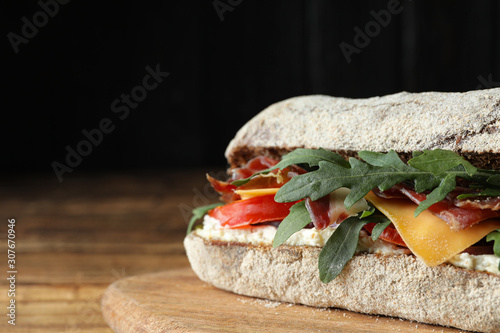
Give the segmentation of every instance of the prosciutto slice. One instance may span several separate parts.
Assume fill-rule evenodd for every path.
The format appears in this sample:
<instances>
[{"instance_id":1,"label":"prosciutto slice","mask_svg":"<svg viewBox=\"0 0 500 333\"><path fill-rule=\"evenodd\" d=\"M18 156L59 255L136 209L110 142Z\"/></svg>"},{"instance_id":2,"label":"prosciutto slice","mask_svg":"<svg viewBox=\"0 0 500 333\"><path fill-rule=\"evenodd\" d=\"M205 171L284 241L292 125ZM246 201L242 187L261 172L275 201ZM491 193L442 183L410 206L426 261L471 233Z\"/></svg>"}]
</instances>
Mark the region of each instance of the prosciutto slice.
<instances>
[{"instance_id":1,"label":"prosciutto slice","mask_svg":"<svg viewBox=\"0 0 500 333\"><path fill-rule=\"evenodd\" d=\"M500 217L500 198L495 197L490 200L480 199L482 200L461 200L457 199L458 195L464 193L465 189L458 189L448 194L446 198L427 209L446 222L452 230L462 230L482 221L492 218ZM387 191L382 192L377 189L374 190L374 193L382 197L389 198L399 197L398 192L418 204L426 199L426 193L417 193L409 186L405 184L399 184ZM492 208L496 208L494 211Z\"/></svg>"},{"instance_id":2,"label":"prosciutto slice","mask_svg":"<svg viewBox=\"0 0 500 333\"><path fill-rule=\"evenodd\" d=\"M269 168L277 164L280 161L264 156L258 156L248 161L245 166L231 170L232 177L231 181L239 180L242 179L247 178L251 176L255 173Z\"/></svg>"},{"instance_id":3,"label":"prosciutto slice","mask_svg":"<svg viewBox=\"0 0 500 333\"><path fill-rule=\"evenodd\" d=\"M215 190L221 195L220 199L225 202L228 203L241 199L239 195L234 192L237 187L230 183L233 181L250 177L255 173L266 169L275 165L280 161L264 156L259 156L248 161L246 165L242 167L231 170L232 176L228 181L221 181L214 178L207 174L207 179ZM276 188L276 180L269 177L267 178L263 177L259 177L252 180L244 186L241 186L240 189L257 188L267 188L275 186Z\"/></svg>"},{"instance_id":4,"label":"prosciutto slice","mask_svg":"<svg viewBox=\"0 0 500 333\"><path fill-rule=\"evenodd\" d=\"M230 182L222 181L218 180L207 174L206 176L208 180L216 192L217 192L221 195L220 199L226 203L230 203L239 199L240 199L240 196L233 191L236 189L236 186L231 184Z\"/></svg>"},{"instance_id":5,"label":"prosciutto slice","mask_svg":"<svg viewBox=\"0 0 500 333\"><path fill-rule=\"evenodd\" d=\"M359 201L352 206L350 210L346 210L344 203L345 199L350 192L350 190L346 188L341 188L313 202L310 198L305 198L305 204L315 228L319 230L323 229L329 226L335 227L348 217L356 215L358 212L369 209L369 207L364 199Z\"/></svg>"},{"instance_id":6,"label":"prosciutto slice","mask_svg":"<svg viewBox=\"0 0 500 333\"><path fill-rule=\"evenodd\" d=\"M458 199L454 199L454 204L458 207L469 209L490 209L493 211L500 211L500 197L477 197L475 198L469 198L460 200Z\"/></svg>"},{"instance_id":7,"label":"prosciutto slice","mask_svg":"<svg viewBox=\"0 0 500 333\"><path fill-rule=\"evenodd\" d=\"M231 182L249 177L258 172L273 167L279 162L278 160L263 156L258 156L248 161L246 165L232 170L231 171L232 177L227 181L218 180L208 175L206 176L212 187L221 195L220 199L229 204L230 203L242 198L234 192L236 189L240 190L274 188L279 188L293 177L306 172L305 170L295 165L288 166L282 170L277 169L265 174L257 175L245 184L238 186L232 185Z\"/></svg>"},{"instance_id":8,"label":"prosciutto slice","mask_svg":"<svg viewBox=\"0 0 500 333\"><path fill-rule=\"evenodd\" d=\"M315 201L311 200L309 197L305 199L305 206L308 211L314 226L316 229L321 230L327 227L330 223L329 210L330 212L330 203L329 196L327 195Z\"/></svg>"}]
</instances>

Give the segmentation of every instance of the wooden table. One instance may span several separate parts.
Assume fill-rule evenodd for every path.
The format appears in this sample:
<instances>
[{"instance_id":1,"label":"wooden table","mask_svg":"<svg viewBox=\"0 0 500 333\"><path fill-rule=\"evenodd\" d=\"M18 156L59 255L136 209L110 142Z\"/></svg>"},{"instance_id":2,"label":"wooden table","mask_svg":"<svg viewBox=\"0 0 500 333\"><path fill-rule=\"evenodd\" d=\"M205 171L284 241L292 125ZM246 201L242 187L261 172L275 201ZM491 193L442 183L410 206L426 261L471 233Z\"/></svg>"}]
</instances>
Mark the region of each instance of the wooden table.
<instances>
[{"instance_id":1,"label":"wooden table","mask_svg":"<svg viewBox=\"0 0 500 333\"><path fill-rule=\"evenodd\" d=\"M119 286L126 286L132 295L137 288L144 291L140 275L148 274L143 279L150 281L147 286L157 283L161 292L148 291L153 305L166 304L165 292L179 300L178 307L168 308L185 312L189 318L191 302L211 303L214 298L220 299L228 309L245 313L245 318L261 329L273 322L285 332L289 331L292 319L305 318L329 330L342 325L343 331L382 332L389 326L401 331L450 332L454 330L438 327L424 327L419 323L403 322L397 319L372 317L340 310L313 309L308 307L283 305L277 310L275 302L269 303L220 291L198 280L190 269L182 243L192 207L217 201L218 195L208 186L204 175L209 169L188 171L152 172L131 174L95 175L71 174L60 184L54 175L6 179L0 179L0 249L0 275L0 319L0 332L71 332L112 333L103 318L101 310L101 296L111 283L121 280ZM9 303L7 275L7 237L9 217L16 219L16 323L15 328L7 323L6 307ZM195 289L202 298L183 303L182 288L164 286L179 282L192 293ZM233 328L240 328L241 322L235 320ZM276 316L285 318L285 324L277 321ZM294 327L300 332L302 327L297 322ZM220 170L215 174L220 177L224 172ZM214 313L214 323L220 318ZM142 310L147 309L140 304Z\"/></svg>"},{"instance_id":2,"label":"wooden table","mask_svg":"<svg viewBox=\"0 0 500 333\"><path fill-rule=\"evenodd\" d=\"M145 172L140 174L86 175L78 174L78 170L66 176L61 184L54 175L7 178L0 180L0 249L0 301L1 307L0 332L113 332L104 321L101 313L100 298L108 285L124 277L156 272L189 266L182 244L187 224L187 211L195 205L204 204L207 200L216 201L218 196L206 188L205 170L200 169L191 171ZM7 324L6 307L10 299L7 294L7 218L16 218L16 264L17 268L16 295L16 327Z\"/></svg>"}]
</instances>

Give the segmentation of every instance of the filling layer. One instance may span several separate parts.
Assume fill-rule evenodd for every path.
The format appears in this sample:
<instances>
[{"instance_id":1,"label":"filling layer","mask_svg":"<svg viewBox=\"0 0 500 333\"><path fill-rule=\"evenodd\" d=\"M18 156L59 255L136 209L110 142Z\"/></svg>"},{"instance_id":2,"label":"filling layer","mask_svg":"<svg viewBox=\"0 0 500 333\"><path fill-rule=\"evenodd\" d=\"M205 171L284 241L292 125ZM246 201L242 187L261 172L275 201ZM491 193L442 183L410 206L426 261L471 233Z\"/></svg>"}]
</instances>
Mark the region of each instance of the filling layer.
<instances>
[{"instance_id":1,"label":"filling layer","mask_svg":"<svg viewBox=\"0 0 500 333\"><path fill-rule=\"evenodd\" d=\"M324 149L303 149L299 148L277 160L262 156L249 160L245 166L231 170L232 177L224 182L208 176L209 181L225 203L196 208L188 227L188 234L197 219L207 214L215 220L206 220L204 229L197 231L203 238L234 242L278 246L282 244L314 246L321 247L318 263L320 281L327 283L336 278L356 252L383 253L410 253L430 267L446 263L465 268L500 274L500 171L477 169L461 156L451 151L440 150L413 152L412 157L405 164L393 150L386 153L359 151L359 159L351 158L347 161L340 155Z\"/></svg>"},{"instance_id":2,"label":"filling layer","mask_svg":"<svg viewBox=\"0 0 500 333\"><path fill-rule=\"evenodd\" d=\"M199 236L208 240L215 240L265 246L271 246L277 230L275 226L269 225L256 225L245 228L230 228L221 226L221 223L216 219L206 215L203 222L203 228L197 228L194 232ZM457 267L473 270L483 271L500 275L499 266L500 258L493 255L474 255L467 253L459 253L446 262ZM284 244L295 246L312 246L323 247L326 242L337 228L331 227L320 230L313 228L305 228L292 235ZM356 252L364 252L388 255L395 254L410 254L411 252L407 249L382 240L373 241L367 233L362 229L357 247Z\"/></svg>"}]
</instances>

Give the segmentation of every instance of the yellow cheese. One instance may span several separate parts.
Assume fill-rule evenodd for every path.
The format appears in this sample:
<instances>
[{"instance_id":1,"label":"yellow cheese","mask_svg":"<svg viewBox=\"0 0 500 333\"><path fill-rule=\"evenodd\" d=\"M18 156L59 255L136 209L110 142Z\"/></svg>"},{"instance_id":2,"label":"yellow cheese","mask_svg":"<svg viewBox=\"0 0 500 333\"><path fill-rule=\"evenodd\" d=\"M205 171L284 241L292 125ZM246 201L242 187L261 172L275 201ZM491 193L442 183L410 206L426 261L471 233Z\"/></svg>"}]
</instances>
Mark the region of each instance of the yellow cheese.
<instances>
[{"instance_id":1,"label":"yellow cheese","mask_svg":"<svg viewBox=\"0 0 500 333\"><path fill-rule=\"evenodd\" d=\"M266 195L275 194L276 194L279 189L280 188L263 188L265 189L260 189L240 190L235 190L235 193L240 195L243 200L253 197Z\"/></svg>"},{"instance_id":2,"label":"yellow cheese","mask_svg":"<svg viewBox=\"0 0 500 333\"><path fill-rule=\"evenodd\" d=\"M414 217L414 212L417 205L410 201L403 199L388 199L380 198L371 192L364 198L370 202L381 212L390 219L406 244L412 252L429 266L433 266L441 264L475 243L492 231L496 229L500 228L500 219L494 219L481 222L463 230L457 231L452 231L446 222L442 220L427 210L423 211L418 217Z\"/></svg>"}]
</instances>

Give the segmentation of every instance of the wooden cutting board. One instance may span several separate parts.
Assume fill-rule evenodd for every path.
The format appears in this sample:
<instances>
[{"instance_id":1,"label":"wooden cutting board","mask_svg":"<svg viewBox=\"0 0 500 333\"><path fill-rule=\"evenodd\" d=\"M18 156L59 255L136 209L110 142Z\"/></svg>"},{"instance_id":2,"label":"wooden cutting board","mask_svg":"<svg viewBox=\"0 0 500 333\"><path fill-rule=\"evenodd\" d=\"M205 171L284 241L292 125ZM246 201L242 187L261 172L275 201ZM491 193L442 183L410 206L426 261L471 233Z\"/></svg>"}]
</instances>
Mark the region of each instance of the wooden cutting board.
<instances>
[{"instance_id":1,"label":"wooden cutting board","mask_svg":"<svg viewBox=\"0 0 500 333\"><path fill-rule=\"evenodd\" d=\"M337 309L323 309L270 301L237 295L217 289L199 280L189 267L158 273L131 277L117 281L108 287L102 299L102 309L104 318L113 330L118 333L157 332L171 331L176 332L220 331L239 332L302 332L307 331L364 332L386 332L390 331L409 332L459 332L458 330L381 316L370 316Z\"/></svg>"}]
</instances>

